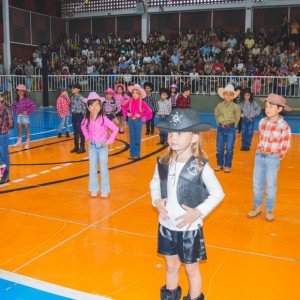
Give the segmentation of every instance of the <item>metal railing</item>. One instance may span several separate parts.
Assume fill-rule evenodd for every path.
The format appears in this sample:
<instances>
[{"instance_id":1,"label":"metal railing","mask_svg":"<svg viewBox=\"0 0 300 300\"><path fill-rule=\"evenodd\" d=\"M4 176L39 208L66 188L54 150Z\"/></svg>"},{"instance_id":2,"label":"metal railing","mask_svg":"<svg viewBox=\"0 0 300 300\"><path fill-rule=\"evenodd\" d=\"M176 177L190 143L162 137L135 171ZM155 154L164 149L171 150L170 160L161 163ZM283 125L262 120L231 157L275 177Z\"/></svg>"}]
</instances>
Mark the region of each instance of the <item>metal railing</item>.
<instances>
[{"instance_id":1,"label":"metal railing","mask_svg":"<svg viewBox=\"0 0 300 300\"><path fill-rule=\"evenodd\" d=\"M95 91L102 94L107 88L112 87L117 83L121 83L127 86L131 84L138 84L142 86L146 82L151 82L153 85L153 92L158 93L161 88L169 88L171 84L176 84L178 89L180 93L184 86L190 86L192 94L199 95L216 95L219 87L224 87L229 83L233 84L235 88L239 87L243 88L250 88L255 96L265 96L271 93L279 94L285 97L300 97L300 77L278 76L263 76L259 77L249 76L209 76L201 75L197 76L185 75L132 75L128 74L122 75L48 75L48 91L57 91L63 87L69 90L72 84L77 83L81 85L83 92ZM28 90L38 92L43 90L42 75L35 75L30 77L24 76L4 75L0 77L0 90L5 91L12 92L18 84L25 84Z\"/></svg>"}]
</instances>

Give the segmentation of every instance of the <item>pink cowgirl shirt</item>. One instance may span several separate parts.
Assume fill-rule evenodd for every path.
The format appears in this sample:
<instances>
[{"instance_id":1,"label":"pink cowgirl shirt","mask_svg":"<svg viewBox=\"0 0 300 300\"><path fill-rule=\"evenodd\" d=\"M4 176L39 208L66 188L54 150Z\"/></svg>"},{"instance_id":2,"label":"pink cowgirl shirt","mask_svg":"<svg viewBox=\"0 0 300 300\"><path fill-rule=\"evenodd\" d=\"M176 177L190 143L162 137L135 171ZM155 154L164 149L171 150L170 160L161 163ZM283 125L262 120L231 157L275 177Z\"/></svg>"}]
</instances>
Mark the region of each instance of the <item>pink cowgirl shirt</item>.
<instances>
[{"instance_id":1,"label":"pink cowgirl shirt","mask_svg":"<svg viewBox=\"0 0 300 300\"><path fill-rule=\"evenodd\" d=\"M117 126L111 121L106 117L99 117L95 120L91 119L89 124L87 118L83 119L82 123L81 124L81 128L86 140L88 140L92 142L102 142L106 141L107 146L108 145L113 143L119 130ZM108 137L108 129L112 130L111 131L111 133Z\"/></svg>"},{"instance_id":2,"label":"pink cowgirl shirt","mask_svg":"<svg viewBox=\"0 0 300 300\"><path fill-rule=\"evenodd\" d=\"M125 95L119 94L115 94L114 97L115 100L122 106L129 100L131 99L128 95L124 94Z\"/></svg>"},{"instance_id":3,"label":"pink cowgirl shirt","mask_svg":"<svg viewBox=\"0 0 300 300\"><path fill-rule=\"evenodd\" d=\"M132 98L130 101L126 102L122 108L122 111L125 118L129 112L130 114L131 112L131 118L136 118L135 115L138 114L139 114L142 121L149 120L152 118L152 111L148 105L142 100L140 99L136 99Z\"/></svg>"}]
</instances>

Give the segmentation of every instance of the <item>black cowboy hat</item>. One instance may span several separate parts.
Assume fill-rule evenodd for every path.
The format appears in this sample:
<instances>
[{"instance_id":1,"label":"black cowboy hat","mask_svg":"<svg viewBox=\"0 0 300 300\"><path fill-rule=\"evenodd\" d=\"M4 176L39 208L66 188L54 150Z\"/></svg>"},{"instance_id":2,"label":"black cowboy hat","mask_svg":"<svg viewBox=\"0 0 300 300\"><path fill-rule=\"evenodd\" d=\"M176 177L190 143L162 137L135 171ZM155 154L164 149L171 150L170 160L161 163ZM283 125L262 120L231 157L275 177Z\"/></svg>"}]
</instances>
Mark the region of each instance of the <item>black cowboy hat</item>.
<instances>
[{"instance_id":1,"label":"black cowboy hat","mask_svg":"<svg viewBox=\"0 0 300 300\"><path fill-rule=\"evenodd\" d=\"M211 125L210 123L201 123L199 120L198 116L197 111L196 111L192 109L174 109L166 120L159 123L157 125L158 128L164 130L174 132L188 132L205 131L210 130L212 126Z\"/></svg>"}]
</instances>

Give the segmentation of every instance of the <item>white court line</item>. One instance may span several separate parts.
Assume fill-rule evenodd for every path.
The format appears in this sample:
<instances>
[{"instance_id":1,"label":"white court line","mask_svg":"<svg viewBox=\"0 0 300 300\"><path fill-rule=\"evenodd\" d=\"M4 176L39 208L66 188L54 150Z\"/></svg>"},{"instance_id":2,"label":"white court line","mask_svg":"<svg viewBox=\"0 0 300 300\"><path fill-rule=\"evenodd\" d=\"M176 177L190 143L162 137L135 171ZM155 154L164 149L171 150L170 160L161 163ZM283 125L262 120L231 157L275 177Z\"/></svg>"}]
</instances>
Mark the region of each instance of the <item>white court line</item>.
<instances>
[{"instance_id":1,"label":"white court line","mask_svg":"<svg viewBox=\"0 0 300 300\"><path fill-rule=\"evenodd\" d=\"M32 175L27 175L26 178L32 178L38 176L38 174L30 174Z\"/></svg>"},{"instance_id":2,"label":"white court line","mask_svg":"<svg viewBox=\"0 0 300 300\"><path fill-rule=\"evenodd\" d=\"M40 171L39 174L45 174L51 172L50 170L42 170L44 171Z\"/></svg>"},{"instance_id":3,"label":"white court line","mask_svg":"<svg viewBox=\"0 0 300 300\"><path fill-rule=\"evenodd\" d=\"M17 179L10 182L12 182L17 183L25 180L23 178L19 178L21 179Z\"/></svg>"},{"instance_id":4,"label":"white court line","mask_svg":"<svg viewBox=\"0 0 300 300\"><path fill-rule=\"evenodd\" d=\"M62 166L68 166L74 164L72 163L64 163L66 164L62 164Z\"/></svg>"},{"instance_id":5,"label":"white court line","mask_svg":"<svg viewBox=\"0 0 300 300\"><path fill-rule=\"evenodd\" d=\"M62 166L55 166L57 167L52 167L51 170L57 170L62 168Z\"/></svg>"},{"instance_id":6,"label":"white court line","mask_svg":"<svg viewBox=\"0 0 300 300\"><path fill-rule=\"evenodd\" d=\"M42 291L64 297L72 299L81 300L106 300L112 298L104 297L99 295L95 295L76 290L49 283L47 282L32 278L22 275L12 273L4 270L0 270L0 278L4 280L11 281L13 285L9 289L13 289L16 284L21 285Z\"/></svg>"}]
</instances>

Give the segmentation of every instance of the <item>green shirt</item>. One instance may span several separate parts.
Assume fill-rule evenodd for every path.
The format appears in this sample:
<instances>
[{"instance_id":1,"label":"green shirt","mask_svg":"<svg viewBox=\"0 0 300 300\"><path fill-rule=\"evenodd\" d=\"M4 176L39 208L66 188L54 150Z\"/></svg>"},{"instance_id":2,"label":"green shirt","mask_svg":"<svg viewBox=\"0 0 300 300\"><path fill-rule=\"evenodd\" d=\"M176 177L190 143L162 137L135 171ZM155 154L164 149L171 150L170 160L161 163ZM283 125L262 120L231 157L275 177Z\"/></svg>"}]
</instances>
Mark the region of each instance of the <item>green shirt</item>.
<instances>
[{"instance_id":1,"label":"green shirt","mask_svg":"<svg viewBox=\"0 0 300 300\"><path fill-rule=\"evenodd\" d=\"M228 104L223 101L216 106L215 111L215 117L217 124L221 124L224 125L234 123L236 127L237 126L239 122L240 118L240 109L238 105L233 102L228 103Z\"/></svg>"}]
</instances>

